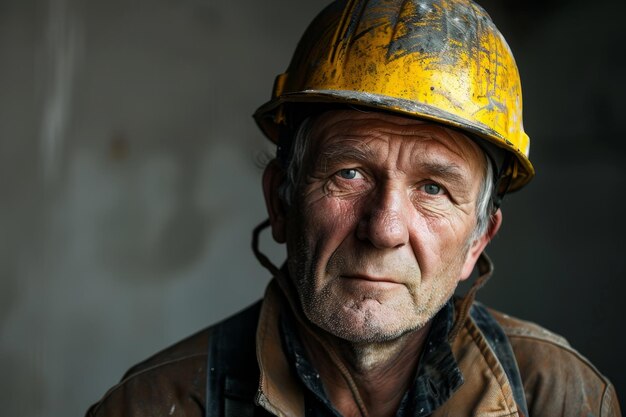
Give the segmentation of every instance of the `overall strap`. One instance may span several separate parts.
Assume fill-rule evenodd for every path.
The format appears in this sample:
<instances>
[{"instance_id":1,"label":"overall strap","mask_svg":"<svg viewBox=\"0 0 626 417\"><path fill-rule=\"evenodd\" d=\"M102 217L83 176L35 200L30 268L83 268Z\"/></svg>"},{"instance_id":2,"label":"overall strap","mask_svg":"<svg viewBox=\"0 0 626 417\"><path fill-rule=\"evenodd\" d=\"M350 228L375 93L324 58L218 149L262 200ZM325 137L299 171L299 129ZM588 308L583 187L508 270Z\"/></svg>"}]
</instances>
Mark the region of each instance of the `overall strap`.
<instances>
[{"instance_id":1,"label":"overall strap","mask_svg":"<svg viewBox=\"0 0 626 417\"><path fill-rule=\"evenodd\" d=\"M498 359L504 370L510 383L515 401L518 406L520 412L523 416L528 417L527 405L522 381L513 350L507 336L502 328L485 306L478 302L474 302L470 312L471 317L485 338Z\"/></svg>"},{"instance_id":2,"label":"overall strap","mask_svg":"<svg viewBox=\"0 0 626 417\"><path fill-rule=\"evenodd\" d=\"M259 372L256 357L256 330L261 302L228 319L213 326L209 339L208 346L206 393L206 417L253 417L257 408L254 402L259 382Z\"/></svg>"}]
</instances>

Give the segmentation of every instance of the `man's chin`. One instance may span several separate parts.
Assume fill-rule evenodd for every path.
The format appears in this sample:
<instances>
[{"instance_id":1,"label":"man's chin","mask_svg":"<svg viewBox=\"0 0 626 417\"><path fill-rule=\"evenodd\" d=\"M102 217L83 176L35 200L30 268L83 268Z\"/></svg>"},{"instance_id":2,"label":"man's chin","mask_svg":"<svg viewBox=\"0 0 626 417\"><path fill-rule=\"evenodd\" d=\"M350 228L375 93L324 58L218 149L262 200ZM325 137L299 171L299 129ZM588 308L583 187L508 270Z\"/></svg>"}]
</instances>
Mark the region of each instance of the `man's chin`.
<instances>
[{"instance_id":1,"label":"man's chin","mask_svg":"<svg viewBox=\"0 0 626 417\"><path fill-rule=\"evenodd\" d=\"M398 340L407 334L417 330L419 328L402 329L388 330L390 329L373 328L369 327L367 328L354 328L347 332L343 332L339 334L333 334L337 337L352 344L386 344Z\"/></svg>"},{"instance_id":2,"label":"man's chin","mask_svg":"<svg viewBox=\"0 0 626 417\"><path fill-rule=\"evenodd\" d=\"M422 327L422 324L413 322L409 323L406 322L406 316L397 319L394 314L376 309L373 311L365 308L359 309L345 308L345 307L318 323L317 324L328 332L339 338L351 343L359 344L376 343L385 343L390 342Z\"/></svg>"}]
</instances>

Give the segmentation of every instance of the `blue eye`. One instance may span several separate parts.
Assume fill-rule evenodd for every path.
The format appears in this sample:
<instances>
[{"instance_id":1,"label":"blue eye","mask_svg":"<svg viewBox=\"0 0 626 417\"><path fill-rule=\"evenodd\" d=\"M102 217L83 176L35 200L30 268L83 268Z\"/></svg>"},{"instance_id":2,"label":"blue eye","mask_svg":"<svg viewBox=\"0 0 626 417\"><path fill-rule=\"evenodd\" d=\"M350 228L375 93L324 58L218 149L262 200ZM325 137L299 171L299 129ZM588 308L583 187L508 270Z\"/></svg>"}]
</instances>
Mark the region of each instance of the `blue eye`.
<instances>
[{"instance_id":1,"label":"blue eye","mask_svg":"<svg viewBox=\"0 0 626 417\"><path fill-rule=\"evenodd\" d=\"M345 179L353 179L357 177L358 171L355 169L343 169L338 172L339 176L340 176Z\"/></svg>"},{"instance_id":2,"label":"blue eye","mask_svg":"<svg viewBox=\"0 0 626 417\"><path fill-rule=\"evenodd\" d=\"M424 190L427 194L432 195L437 195L441 193L442 192L442 188L439 185L435 184L427 184L425 185L424 186Z\"/></svg>"}]
</instances>

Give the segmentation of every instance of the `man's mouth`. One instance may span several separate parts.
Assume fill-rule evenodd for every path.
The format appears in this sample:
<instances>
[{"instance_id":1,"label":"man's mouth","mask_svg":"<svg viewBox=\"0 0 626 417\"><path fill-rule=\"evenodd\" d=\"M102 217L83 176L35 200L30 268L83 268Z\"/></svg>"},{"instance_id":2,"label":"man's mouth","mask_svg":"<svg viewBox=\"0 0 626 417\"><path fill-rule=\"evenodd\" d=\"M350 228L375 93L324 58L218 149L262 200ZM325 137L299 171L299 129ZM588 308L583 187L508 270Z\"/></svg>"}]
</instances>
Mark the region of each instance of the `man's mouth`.
<instances>
[{"instance_id":1,"label":"man's mouth","mask_svg":"<svg viewBox=\"0 0 626 417\"><path fill-rule=\"evenodd\" d=\"M350 274L340 276L345 279L358 280L365 281L373 283L388 284L395 284L397 285L401 283L396 279L391 278L384 276L377 276L362 274Z\"/></svg>"}]
</instances>

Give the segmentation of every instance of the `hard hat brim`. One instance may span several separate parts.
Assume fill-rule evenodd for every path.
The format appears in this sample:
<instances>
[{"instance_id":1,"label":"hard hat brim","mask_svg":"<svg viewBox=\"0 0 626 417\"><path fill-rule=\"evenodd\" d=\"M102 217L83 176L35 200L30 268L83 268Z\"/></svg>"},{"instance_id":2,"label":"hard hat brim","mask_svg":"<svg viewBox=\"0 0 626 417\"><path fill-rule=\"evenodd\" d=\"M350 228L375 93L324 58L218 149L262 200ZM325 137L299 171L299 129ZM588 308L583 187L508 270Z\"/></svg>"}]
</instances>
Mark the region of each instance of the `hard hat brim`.
<instances>
[{"instance_id":1,"label":"hard hat brim","mask_svg":"<svg viewBox=\"0 0 626 417\"><path fill-rule=\"evenodd\" d=\"M520 189L531 181L535 173L534 168L523 151L519 149L497 132L486 125L465 119L436 107L427 104L399 98L364 92L344 90L305 90L297 92L286 93L268 102L257 109L253 116L260 128L267 137L277 144L281 126L276 120L276 115L284 105L311 104L342 104L348 106L352 105L362 108L371 108L375 110L392 112L412 118L423 119L460 129L470 134L481 138L501 148L514 153L516 162L510 169L511 181L508 192Z\"/></svg>"}]
</instances>

